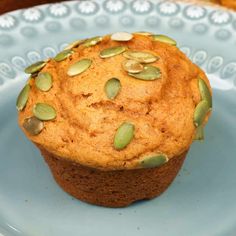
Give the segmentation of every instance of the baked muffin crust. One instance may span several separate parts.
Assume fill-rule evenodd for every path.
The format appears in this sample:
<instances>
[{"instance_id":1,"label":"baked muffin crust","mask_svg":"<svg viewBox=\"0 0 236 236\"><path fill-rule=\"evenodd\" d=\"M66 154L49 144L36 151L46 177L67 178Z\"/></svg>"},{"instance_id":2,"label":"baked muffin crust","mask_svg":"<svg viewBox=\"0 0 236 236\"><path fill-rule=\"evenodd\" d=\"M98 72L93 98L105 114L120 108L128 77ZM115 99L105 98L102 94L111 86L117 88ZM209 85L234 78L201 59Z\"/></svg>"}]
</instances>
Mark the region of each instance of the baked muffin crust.
<instances>
[{"instance_id":1,"label":"baked muffin crust","mask_svg":"<svg viewBox=\"0 0 236 236\"><path fill-rule=\"evenodd\" d=\"M29 81L31 87L27 104L19 114L19 124L29 139L49 152L60 157L86 166L105 170L128 169L140 168L139 164L143 157L157 153L164 154L170 159L187 151L194 139L196 128L193 121L194 112L201 99L198 82L200 77L209 87L209 82L204 72L190 61L177 47L166 43L155 41L148 35L133 34L133 38L126 42L122 42L111 40L110 36L104 36L101 42L91 47L80 46L73 49L74 53L61 62L50 59L41 71L50 73L53 82L51 90L44 92L40 91L35 85L35 78ZM121 54L107 58L100 58L100 52L104 49L117 46L124 46L129 50L147 52L157 57L156 61L149 64L160 69L161 75L159 79L148 81L140 80L131 76L122 68L122 64L126 58ZM38 135L32 135L23 128L24 119L33 116L32 109L36 103L46 103L54 107L56 114L56 119L45 122L43 130ZM124 121L135 125L134 136L130 143L123 150L117 150L114 146L114 137L117 130ZM83 72L74 76L68 76L68 67L82 59L90 59L93 63ZM113 99L108 98L104 89L106 82L112 78L118 78L121 85L118 95ZM209 112L203 122L207 123Z\"/></svg>"}]
</instances>

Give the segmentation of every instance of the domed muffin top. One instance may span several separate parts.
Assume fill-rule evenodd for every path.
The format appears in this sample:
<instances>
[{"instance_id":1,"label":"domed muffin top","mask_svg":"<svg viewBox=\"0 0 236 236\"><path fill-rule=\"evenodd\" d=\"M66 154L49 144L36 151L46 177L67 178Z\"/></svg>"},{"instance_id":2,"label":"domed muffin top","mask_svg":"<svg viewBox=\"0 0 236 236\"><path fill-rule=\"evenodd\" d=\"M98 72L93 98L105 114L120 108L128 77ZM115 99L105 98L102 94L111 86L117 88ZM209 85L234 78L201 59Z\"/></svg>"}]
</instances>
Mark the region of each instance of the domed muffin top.
<instances>
[{"instance_id":1,"label":"domed muffin top","mask_svg":"<svg viewBox=\"0 0 236 236\"><path fill-rule=\"evenodd\" d=\"M193 140L202 138L203 127L209 116L212 104L211 99L211 91L207 77L202 70L191 62L175 45L175 41L163 35L152 35L144 32L131 34L123 32L74 42L54 58L32 65L24 70L32 75L18 97L17 106L19 113L19 123L28 138L37 145L62 158L69 159L83 165L107 170L114 169L127 169L151 167L160 165L188 150Z\"/></svg>"}]
</instances>

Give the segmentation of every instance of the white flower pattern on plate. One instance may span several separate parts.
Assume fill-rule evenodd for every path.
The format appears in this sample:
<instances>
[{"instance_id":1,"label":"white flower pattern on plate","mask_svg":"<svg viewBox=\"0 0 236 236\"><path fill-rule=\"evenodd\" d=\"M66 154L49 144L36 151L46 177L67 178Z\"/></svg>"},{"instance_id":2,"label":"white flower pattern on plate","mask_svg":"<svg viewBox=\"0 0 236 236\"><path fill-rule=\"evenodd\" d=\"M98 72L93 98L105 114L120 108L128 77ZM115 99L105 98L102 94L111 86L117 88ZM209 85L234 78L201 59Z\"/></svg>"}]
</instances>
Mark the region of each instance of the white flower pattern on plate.
<instances>
[{"instance_id":1,"label":"white flower pattern on plate","mask_svg":"<svg viewBox=\"0 0 236 236\"><path fill-rule=\"evenodd\" d=\"M108 0L105 4L105 8L111 12L119 12L123 10L125 5L123 1L119 0Z\"/></svg>"},{"instance_id":2,"label":"white flower pattern on plate","mask_svg":"<svg viewBox=\"0 0 236 236\"><path fill-rule=\"evenodd\" d=\"M136 12L143 13L147 12L151 10L151 3L149 1L145 0L137 0L133 2L132 7Z\"/></svg>"},{"instance_id":3,"label":"white flower pattern on plate","mask_svg":"<svg viewBox=\"0 0 236 236\"><path fill-rule=\"evenodd\" d=\"M63 4L58 3L56 4L51 5L49 11L50 9L50 13L54 16L59 17L66 15L68 12L68 8Z\"/></svg>"},{"instance_id":4,"label":"white flower pattern on plate","mask_svg":"<svg viewBox=\"0 0 236 236\"><path fill-rule=\"evenodd\" d=\"M187 7L186 10L186 16L191 19L198 19L202 18L205 14L205 9L199 6L195 5L193 6Z\"/></svg>"},{"instance_id":5,"label":"white flower pattern on plate","mask_svg":"<svg viewBox=\"0 0 236 236\"><path fill-rule=\"evenodd\" d=\"M24 19L30 22L38 21L42 16L42 13L36 8L31 8L24 10L22 16L23 14Z\"/></svg>"},{"instance_id":6,"label":"white flower pattern on plate","mask_svg":"<svg viewBox=\"0 0 236 236\"><path fill-rule=\"evenodd\" d=\"M0 28L8 29L14 26L16 22L14 18L10 15L7 14L5 15L0 16Z\"/></svg>"},{"instance_id":7,"label":"white flower pattern on plate","mask_svg":"<svg viewBox=\"0 0 236 236\"><path fill-rule=\"evenodd\" d=\"M213 23L218 24L224 24L229 22L231 17L230 14L224 11L215 11L214 13L213 11L213 15L212 13L210 19L211 19Z\"/></svg>"},{"instance_id":8,"label":"white flower pattern on plate","mask_svg":"<svg viewBox=\"0 0 236 236\"><path fill-rule=\"evenodd\" d=\"M171 2L162 2L159 6L159 10L162 14L167 15L171 15L176 13L178 9L178 7L175 3Z\"/></svg>"},{"instance_id":9,"label":"white flower pattern on plate","mask_svg":"<svg viewBox=\"0 0 236 236\"><path fill-rule=\"evenodd\" d=\"M79 3L78 8L79 12L80 12L84 14L90 14L94 12L95 12L96 8L97 8L96 4L92 1L84 1Z\"/></svg>"}]
</instances>

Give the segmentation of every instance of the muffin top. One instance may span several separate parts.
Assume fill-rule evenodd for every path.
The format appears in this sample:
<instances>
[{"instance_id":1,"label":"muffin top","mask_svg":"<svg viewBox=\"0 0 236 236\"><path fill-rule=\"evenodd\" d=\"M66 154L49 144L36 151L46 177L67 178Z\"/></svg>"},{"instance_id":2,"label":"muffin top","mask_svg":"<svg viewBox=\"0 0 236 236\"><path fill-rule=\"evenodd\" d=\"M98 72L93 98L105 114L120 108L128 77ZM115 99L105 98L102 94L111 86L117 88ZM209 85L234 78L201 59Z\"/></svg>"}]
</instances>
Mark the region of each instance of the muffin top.
<instances>
[{"instance_id":1,"label":"muffin top","mask_svg":"<svg viewBox=\"0 0 236 236\"><path fill-rule=\"evenodd\" d=\"M86 166L107 170L141 168L158 166L188 150L194 139L203 139L203 126L207 122L211 109L211 91L208 80L204 72L187 58L176 46L174 40L162 35L154 35L142 32L130 34L123 32L74 42L54 58L31 65L25 71L32 75L18 97L17 106L19 113L19 124L28 138L38 146L62 158L68 159Z\"/></svg>"}]
</instances>

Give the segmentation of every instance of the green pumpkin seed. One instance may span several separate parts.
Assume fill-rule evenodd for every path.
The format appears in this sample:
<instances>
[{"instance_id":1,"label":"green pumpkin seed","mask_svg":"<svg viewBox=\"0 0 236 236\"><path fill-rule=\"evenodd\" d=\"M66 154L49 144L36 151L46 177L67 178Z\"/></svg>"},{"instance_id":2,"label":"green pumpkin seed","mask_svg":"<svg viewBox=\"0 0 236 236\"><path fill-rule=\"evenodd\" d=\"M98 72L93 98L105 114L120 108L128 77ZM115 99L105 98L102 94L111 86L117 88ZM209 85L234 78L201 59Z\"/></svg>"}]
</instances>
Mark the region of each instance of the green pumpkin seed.
<instances>
[{"instance_id":1,"label":"green pumpkin seed","mask_svg":"<svg viewBox=\"0 0 236 236\"><path fill-rule=\"evenodd\" d=\"M85 41L83 44L83 46L88 47L93 46L99 43L103 40L103 37L97 36L98 37L94 37L86 40Z\"/></svg>"},{"instance_id":2,"label":"green pumpkin seed","mask_svg":"<svg viewBox=\"0 0 236 236\"><path fill-rule=\"evenodd\" d=\"M30 85L28 84L26 84L19 94L17 99L16 106L17 110L19 111L23 110L27 103L29 95L30 89Z\"/></svg>"},{"instance_id":3,"label":"green pumpkin seed","mask_svg":"<svg viewBox=\"0 0 236 236\"><path fill-rule=\"evenodd\" d=\"M133 35L129 33L125 32L117 32L111 35L111 39L115 41L128 41L132 39L133 37Z\"/></svg>"},{"instance_id":4,"label":"green pumpkin seed","mask_svg":"<svg viewBox=\"0 0 236 236\"><path fill-rule=\"evenodd\" d=\"M196 127L201 126L209 110L209 105L207 101L203 100L200 102L199 102L195 109L194 114L194 123Z\"/></svg>"},{"instance_id":5,"label":"green pumpkin seed","mask_svg":"<svg viewBox=\"0 0 236 236\"><path fill-rule=\"evenodd\" d=\"M142 35L147 36L149 36L154 35L152 33L143 31L138 31L140 32L135 32L134 34Z\"/></svg>"},{"instance_id":6,"label":"green pumpkin seed","mask_svg":"<svg viewBox=\"0 0 236 236\"><path fill-rule=\"evenodd\" d=\"M133 124L127 122L123 122L117 130L114 139L114 145L115 149L120 150L125 148L131 141L133 139L134 133L135 128Z\"/></svg>"},{"instance_id":7,"label":"green pumpkin seed","mask_svg":"<svg viewBox=\"0 0 236 236\"><path fill-rule=\"evenodd\" d=\"M58 53L54 58L55 61L60 62L64 60L74 53L74 51L70 49L66 49L68 50L63 50L63 51Z\"/></svg>"},{"instance_id":8,"label":"green pumpkin seed","mask_svg":"<svg viewBox=\"0 0 236 236\"><path fill-rule=\"evenodd\" d=\"M162 154L155 154L157 155L148 156L144 157L141 161L140 163L141 167L146 168L151 168L158 167L162 165L168 161L168 159L166 155Z\"/></svg>"},{"instance_id":9,"label":"green pumpkin seed","mask_svg":"<svg viewBox=\"0 0 236 236\"><path fill-rule=\"evenodd\" d=\"M141 63L151 63L157 61L158 57L152 54L147 52L135 51L127 51L123 53L123 55L125 58L135 60Z\"/></svg>"},{"instance_id":10,"label":"green pumpkin seed","mask_svg":"<svg viewBox=\"0 0 236 236\"><path fill-rule=\"evenodd\" d=\"M202 125L201 125L198 127L197 128L195 132L195 135L194 140L204 140L204 129Z\"/></svg>"},{"instance_id":11,"label":"green pumpkin seed","mask_svg":"<svg viewBox=\"0 0 236 236\"><path fill-rule=\"evenodd\" d=\"M149 66L145 66L143 71L139 73L127 73L131 76L137 79L144 80L154 80L159 79L161 78L161 74L160 69L154 66L147 65Z\"/></svg>"},{"instance_id":12,"label":"green pumpkin seed","mask_svg":"<svg viewBox=\"0 0 236 236\"><path fill-rule=\"evenodd\" d=\"M119 80L120 79L114 78L109 79L106 83L104 88L106 94L109 99L114 99L118 94L121 88L121 84Z\"/></svg>"},{"instance_id":13,"label":"green pumpkin seed","mask_svg":"<svg viewBox=\"0 0 236 236\"><path fill-rule=\"evenodd\" d=\"M52 106L45 103L38 103L34 105L33 109L33 113L35 117L36 117L40 120L46 121L55 119L56 117L56 112L54 108Z\"/></svg>"},{"instance_id":14,"label":"green pumpkin seed","mask_svg":"<svg viewBox=\"0 0 236 236\"><path fill-rule=\"evenodd\" d=\"M100 57L103 58L107 58L112 57L118 55L122 53L126 50L126 47L122 46L117 46L115 47L107 48L101 51L100 53Z\"/></svg>"},{"instance_id":15,"label":"green pumpkin seed","mask_svg":"<svg viewBox=\"0 0 236 236\"><path fill-rule=\"evenodd\" d=\"M23 125L24 129L30 134L33 135L37 135L43 130L44 126L43 122L37 118L33 116L34 117L27 118L24 120Z\"/></svg>"},{"instance_id":16,"label":"green pumpkin seed","mask_svg":"<svg viewBox=\"0 0 236 236\"><path fill-rule=\"evenodd\" d=\"M126 71L130 73L138 73L142 71L143 71L144 68L142 64L134 60L125 60L122 64L123 67L125 71Z\"/></svg>"},{"instance_id":17,"label":"green pumpkin seed","mask_svg":"<svg viewBox=\"0 0 236 236\"><path fill-rule=\"evenodd\" d=\"M157 41L169 44L175 46L177 45L177 42L173 39L165 35L154 35L152 36L154 41Z\"/></svg>"},{"instance_id":18,"label":"green pumpkin seed","mask_svg":"<svg viewBox=\"0 0 236 236\"><path fill-rule=\"evenodd\" d=\"M68 75L70 76L74 76L80 74L85 71L91 66L92 62L92 60L90 59L85 59L87 58L83 59L77 62L70 66L67 72Z\"/></svg>"},{"instance_id":19,"label":"green pumpkin seed","mask_svg":"<svg viewBox=\"0 0 236 236\"><path fill-rule=\"evenodd\" d=\"M85 40L83 39L81 40L77 40L71 43L63 49L65 50L69 50L75 48L76 48L83 43L84 43Z\"/></svg>"},{"instance_id":20,"label":"green pumpkin seed","mask_svg":"<svg viewBox=\"0 0 236 236\"><path fill-rule=\"evenodd\" d=\"M35 84L38 89L42 91L49 91L52 86L52 77L50 73L46 72L42 72L41 74L40 72L35 80Z\"/></svg>"},{"instance_id":21,"label":"green pumpkin seed","mask_svg":"<svg viewBox=\"0 0 236 236\"><path fill-rule=\"evenodd\" d=\"M25 70L25 73L29 74L33 74L41 70L46 64L46 62L44 61L41 61L37 62L31 65L26 68L25 68L24 72Z\"/></svg>"},{"instance_id":22,"label":"green pumpkin seed","mask_svg":"<svg viewBox=\"0 0 236 236\"><path fill-rule=\"evenodd\" d=\"M210 108L212 108L212 97L209 89L206 83L203 79L199 78L198 83L201 96L202 100L206 100L208 103Z\"/></svg>"}]
</instances>

